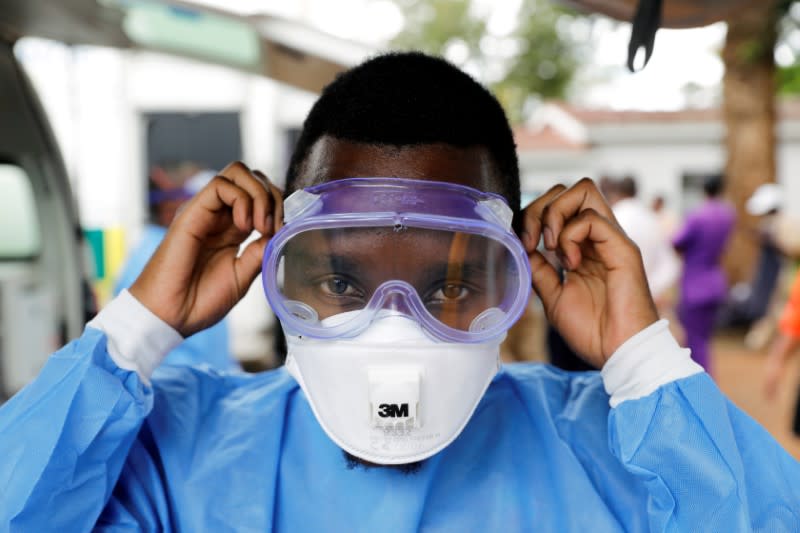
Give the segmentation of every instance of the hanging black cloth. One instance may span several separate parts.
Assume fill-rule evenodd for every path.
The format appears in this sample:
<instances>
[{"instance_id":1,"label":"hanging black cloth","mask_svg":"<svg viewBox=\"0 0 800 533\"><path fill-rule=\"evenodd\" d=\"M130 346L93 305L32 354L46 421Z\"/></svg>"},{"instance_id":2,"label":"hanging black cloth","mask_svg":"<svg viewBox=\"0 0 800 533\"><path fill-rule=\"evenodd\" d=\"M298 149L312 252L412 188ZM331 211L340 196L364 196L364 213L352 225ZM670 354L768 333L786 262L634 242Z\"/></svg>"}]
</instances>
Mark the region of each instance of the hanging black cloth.
<instances>
[{"instance_id":1,"label":"hanging black cloth","mask_svg":"<svg viewBox=\"0 0 800 533\"><path fill-rule=\"evenodd\" d=\"M644 62L641 68L644 68L651 56L653 51L655 35L661 24L662 10L663 0L640 0L634 17L633 22L631 37L629 42L627 66L631 72L635 72L634 61L639 50L644 46L645 52Z\"/></svg>"}]
</instances>

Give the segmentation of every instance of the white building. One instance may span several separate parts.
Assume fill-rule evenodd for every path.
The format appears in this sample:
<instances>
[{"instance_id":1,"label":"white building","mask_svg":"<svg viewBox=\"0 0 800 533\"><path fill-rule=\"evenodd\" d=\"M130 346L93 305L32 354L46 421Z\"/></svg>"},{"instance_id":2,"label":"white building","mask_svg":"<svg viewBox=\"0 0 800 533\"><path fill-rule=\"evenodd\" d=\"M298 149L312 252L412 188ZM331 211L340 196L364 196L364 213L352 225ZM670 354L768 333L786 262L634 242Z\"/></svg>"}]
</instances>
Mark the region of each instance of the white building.
<instances>
[{"instance_id":1,"label":"white building","mask_svg":"<svg viewBox=\"0 0 800 533\"><path fill-rule=\"evenodd\" d=\"M722 171L725 165L724 128L720 109L696 109L656 112L599 110L580 109L561 103L547 103L540 108L526 125L514 131L520 158L522 187L525 198L529 199L557 182L570 183L584 176L595 178L605 175L632 175L637 179L641 197L646 200L658 195L664 196L670 209L686 213L701 196L701 177L705 174ZM784 101L779 107L777 180L786 187L787 211L800 214L800 180L794 177L800 175L800 101Z\"/></svg>"},{"instance_id":2,"label":"white building","mask_svg":"<svg viewBox=\"0 0 800 533\"><path fill-rule=\"evenodd\" d=\"M148 178L153 160L150 150L161 147L150 136L155 117L177 117L192 125L192 118L224 116L228 119L225 133L204 130L192 140L169 134L160 137L178 145L201 141L200 145L214 147L235 136L234 154L219 166L237 157L281 185L294 141L305 117L317 96L313 91L332 80L335 73L366 58L373 49L326 35L297 23L269 17L252 17L247 23L258 29L262 54L258 70L229 67L151 50L67 45L60 42L33 38L20 40L14 49L39 95L59 145L80 210L83 229L101 234L103 272L95 286L101 302L109 297L114 278L128 251L135 246L148 215ZM271 339L266 333L273 319L257 279L247 296L232 312L231 329L232 350L240 359L262 359L271 349Z\"/></svg>"}]
</instances>

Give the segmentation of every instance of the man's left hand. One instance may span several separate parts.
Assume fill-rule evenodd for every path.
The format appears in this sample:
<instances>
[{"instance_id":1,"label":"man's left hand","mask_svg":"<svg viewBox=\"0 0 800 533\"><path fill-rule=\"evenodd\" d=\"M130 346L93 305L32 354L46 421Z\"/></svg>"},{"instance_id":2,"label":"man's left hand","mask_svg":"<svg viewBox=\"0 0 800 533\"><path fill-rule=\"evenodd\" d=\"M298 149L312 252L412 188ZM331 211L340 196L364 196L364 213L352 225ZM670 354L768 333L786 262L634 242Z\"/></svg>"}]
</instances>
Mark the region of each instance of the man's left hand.
<instances>
[{"instance_id":1,"label":"man's left hand","mask_svg":"<svg viewBox=\"0 0 800 533\"><path fill-rule=\"evenodd\" d=\"M546 317L573 349L589 363L600 368L623 342L659 319L649 290L639 250L618 225L610 208L593 182L586 177L569 188L559 184L525 208L522 240L528 254L533 275L533 286L543 303ZM566 272L563 282L558 272L536 249L541 235L544 239L544 245L547 250L555 252Z\"/></svg>"}]
</instances>

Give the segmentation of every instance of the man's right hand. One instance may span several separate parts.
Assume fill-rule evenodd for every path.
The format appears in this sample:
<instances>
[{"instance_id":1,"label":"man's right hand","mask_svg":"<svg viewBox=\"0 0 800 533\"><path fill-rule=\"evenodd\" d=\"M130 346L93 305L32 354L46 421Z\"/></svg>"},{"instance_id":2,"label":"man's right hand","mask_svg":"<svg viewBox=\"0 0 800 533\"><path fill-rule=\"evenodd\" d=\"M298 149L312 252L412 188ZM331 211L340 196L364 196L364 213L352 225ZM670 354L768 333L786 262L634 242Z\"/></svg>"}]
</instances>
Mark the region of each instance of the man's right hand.
<instances>
[{"instance_id":1,"label":"man's right hand","mask_svg":"<svg viewBox=\"0 0 800 533\"><path fill-rule=\"evenodd\" d=\"M164 240L130 289L131 294L157 316L185 337L210 326L222 319L244 295L259 272L266 244L283 223L282 192L258 171L252 171L239 161L226 167L183 208L171 225ZM262 236L247 246L238 258L239 245L256 229Z\"/></svg>"}]
</instances>

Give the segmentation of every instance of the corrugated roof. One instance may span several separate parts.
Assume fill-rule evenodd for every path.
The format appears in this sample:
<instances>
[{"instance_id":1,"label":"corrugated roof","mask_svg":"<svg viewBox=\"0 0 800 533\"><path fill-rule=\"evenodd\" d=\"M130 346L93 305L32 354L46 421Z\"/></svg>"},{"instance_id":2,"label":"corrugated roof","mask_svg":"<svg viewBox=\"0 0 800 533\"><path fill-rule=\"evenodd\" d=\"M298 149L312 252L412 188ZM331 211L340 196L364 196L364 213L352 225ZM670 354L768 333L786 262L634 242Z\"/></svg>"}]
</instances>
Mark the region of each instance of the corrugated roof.
<instances>
[{"instance_id":1,"label":"corrugated roof","mask_svg":"<svg viewBox=\"0 0 800 533\"><path fill-rule=\"evenodd\" d=\"M560 102L549 102L582 124L588 127L596 126L633 124L670 124L700 122L722 122L722 112L720 108L688 109L673 111L649 111L598 109L583 108ZM533 128L529 126L519 126L514 129L514 135L519 151L551 150L570 150L577 151L584 150L588 147L587 143L576 141L560 132L549 123L540 128ZM800 98L785 98L778 103L778 120L800 120Z\"/></svg>"},{"instance_id":2,"label":"corrugated roof","mask_svg":"<svg viewBox=\"0 0 800 533\"><path fill-rule=\"evenodd\" d=\"M722 120L722 110L718 108L686 109L675 111L649 111L627 110L597 109L582 108L561 102L551 102L581 122L587 125L610 123L645 122L701 122ZM796 98L781 99L778 105L778 113L779 119L800 119L800 99Z\"/></svg>"}]
</instances>

